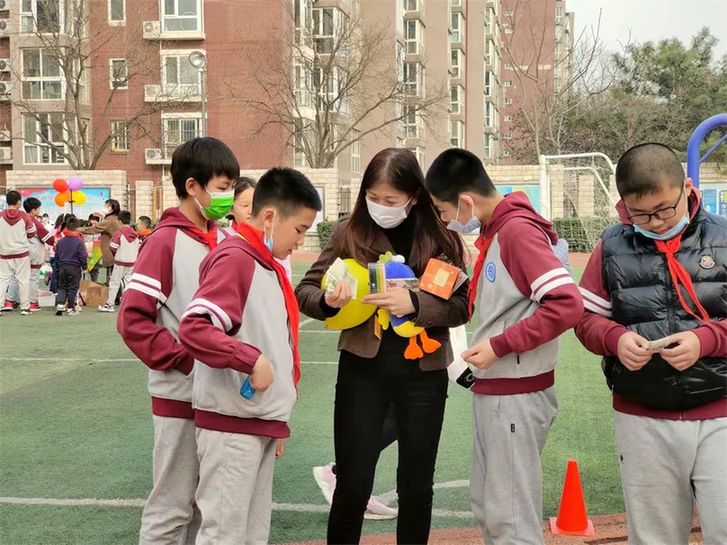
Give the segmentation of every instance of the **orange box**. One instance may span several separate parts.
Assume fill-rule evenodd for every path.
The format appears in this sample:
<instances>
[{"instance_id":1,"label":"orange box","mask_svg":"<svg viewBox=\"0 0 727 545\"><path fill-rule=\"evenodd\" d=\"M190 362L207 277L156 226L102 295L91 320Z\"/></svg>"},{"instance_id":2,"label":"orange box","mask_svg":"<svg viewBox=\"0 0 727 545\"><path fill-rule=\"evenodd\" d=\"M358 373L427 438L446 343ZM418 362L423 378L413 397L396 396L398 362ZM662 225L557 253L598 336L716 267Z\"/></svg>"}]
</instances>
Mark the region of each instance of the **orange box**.
<instances>
[{"instance_id":1,"label":"orange box","mask_svg":"<svg viewBox=\"0 0 727 545\"><path fill-rule=\"evenodd\" d=\"M420 289L439 297L448 300L458 285L458 281L463 272L457 267L437 259L430 259L419 284Z\"/></svg>"}]
</instances>

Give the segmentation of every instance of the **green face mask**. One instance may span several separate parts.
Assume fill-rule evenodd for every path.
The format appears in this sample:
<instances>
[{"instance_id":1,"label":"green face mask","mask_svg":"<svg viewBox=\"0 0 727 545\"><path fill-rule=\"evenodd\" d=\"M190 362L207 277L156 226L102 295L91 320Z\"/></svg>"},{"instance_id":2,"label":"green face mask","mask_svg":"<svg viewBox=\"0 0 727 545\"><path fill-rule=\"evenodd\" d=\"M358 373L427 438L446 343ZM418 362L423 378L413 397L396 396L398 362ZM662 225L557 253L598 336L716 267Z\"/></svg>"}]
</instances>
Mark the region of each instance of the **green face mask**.
<instances>
[{"instance_id":1,"label":"green face mask","mask_svg":"<svg viewBox=\"0 0 727 545\"><path fill-rule=\"evenodd\" d=\"M203 207L195 197L195 201L206 218L210 220L218 220L226 216L232 208L234 201L234 188L228 191L210 192L205 189L211 198L210 203L207 207Z\"/></svg>"}]
</instances>

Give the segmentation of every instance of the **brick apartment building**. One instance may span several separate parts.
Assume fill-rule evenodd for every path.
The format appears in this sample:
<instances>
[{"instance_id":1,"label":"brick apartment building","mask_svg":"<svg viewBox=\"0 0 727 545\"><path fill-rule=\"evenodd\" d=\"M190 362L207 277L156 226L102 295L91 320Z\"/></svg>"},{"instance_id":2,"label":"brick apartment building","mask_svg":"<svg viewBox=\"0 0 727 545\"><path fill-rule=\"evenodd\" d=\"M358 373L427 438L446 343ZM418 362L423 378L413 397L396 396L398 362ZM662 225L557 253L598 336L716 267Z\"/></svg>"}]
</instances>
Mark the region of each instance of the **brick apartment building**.
<instances>
[{"instance_id":1,"label":"brick apartment building","mask_svg":"<svg viewBox=\"0 0 727 545\"><path fill-rule=\"evenodd\" d=\"M362 172L371 156L384 146L408 147L416 153L424 167L441 151L453 145L469 149L491 164L507 158L507 138L512 135L511 121L518 104L503 55L502 39L507 39L508 28L503 15L511 0L0 0L0 189L4 187L8 170L48 172L49 179L73 168L125 172L128 186L152 187L155 215L169 199L168 172L173 147L193 136L206 134L224 139L238 156L243 170L261 170L275 165L308 166L295 135L248 103L275 100L260 93L259 78L293 75L296 67L290 39L302 39L301 27L314 36L316 47L334 38L340 21L352 16L384 29L392 65L413 97L425 97L446 90L442 102L432 105L427 119L404 107L402 119L348 147L335 161L339 182L339 213L346 213ZM550 57L573 46L561 38L565 27L572 33L573 14L566 14L563 0L520 0L524 24L546 27ZM363 130L397 114L390 103L372 113L359 129ZM87 136L68 138L72 130ZM76 154L70 162L63 152Z\"/></svg>"}]
</instances>

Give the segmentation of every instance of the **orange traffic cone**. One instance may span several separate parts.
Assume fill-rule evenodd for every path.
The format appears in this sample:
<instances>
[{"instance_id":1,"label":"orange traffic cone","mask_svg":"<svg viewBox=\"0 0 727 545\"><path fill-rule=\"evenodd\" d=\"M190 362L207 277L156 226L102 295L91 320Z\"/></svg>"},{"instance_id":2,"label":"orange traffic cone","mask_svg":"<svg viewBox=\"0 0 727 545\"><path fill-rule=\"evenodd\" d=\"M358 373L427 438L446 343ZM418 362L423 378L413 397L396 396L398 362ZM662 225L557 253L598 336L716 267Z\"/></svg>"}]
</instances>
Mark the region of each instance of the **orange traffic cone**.
<instances>
[{"instance_id":1,"label":"orange traffic cone","mask_svg":"<svg viewBox=\"0 0 727 545\"><path fill-rule=\"evenodd\" d=\"M550 520L551 532L556 535L567 535L590 536L594 535L594 528L591 520L587 518L586 508L580 478L577 461L571 458L568 462L563 491L557 518L551 516Z\"/></svg>"}]
</instances>

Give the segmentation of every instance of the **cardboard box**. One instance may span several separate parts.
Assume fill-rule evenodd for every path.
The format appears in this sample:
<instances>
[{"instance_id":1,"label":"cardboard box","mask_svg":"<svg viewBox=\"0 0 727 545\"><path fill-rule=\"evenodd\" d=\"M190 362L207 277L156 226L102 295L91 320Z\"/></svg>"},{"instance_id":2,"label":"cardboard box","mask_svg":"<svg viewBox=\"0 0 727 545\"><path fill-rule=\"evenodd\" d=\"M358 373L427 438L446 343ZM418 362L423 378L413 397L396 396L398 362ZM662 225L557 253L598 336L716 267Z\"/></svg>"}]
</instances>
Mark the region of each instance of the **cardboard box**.
<instances>
[{"instance_id":1,"label":"cardboard box","mask_svg":"<svg viewBox=\"0 0 727 545\"><path fill-rule=\"evenodd\" d=\"M93 282L89 280L81 280L79 292L79 300L82 305L89 307L96 307L105 303L106 303L108 296L108 288L104 285Z\"/></svg>"}]
</instances>

